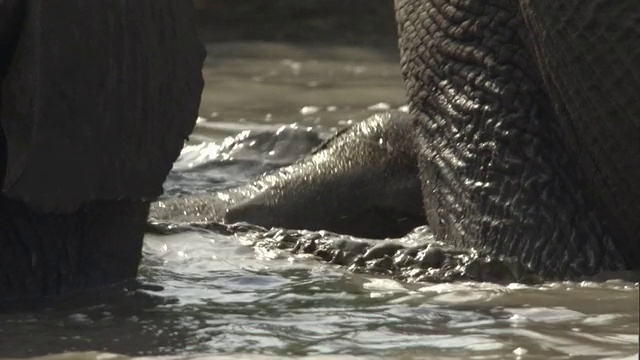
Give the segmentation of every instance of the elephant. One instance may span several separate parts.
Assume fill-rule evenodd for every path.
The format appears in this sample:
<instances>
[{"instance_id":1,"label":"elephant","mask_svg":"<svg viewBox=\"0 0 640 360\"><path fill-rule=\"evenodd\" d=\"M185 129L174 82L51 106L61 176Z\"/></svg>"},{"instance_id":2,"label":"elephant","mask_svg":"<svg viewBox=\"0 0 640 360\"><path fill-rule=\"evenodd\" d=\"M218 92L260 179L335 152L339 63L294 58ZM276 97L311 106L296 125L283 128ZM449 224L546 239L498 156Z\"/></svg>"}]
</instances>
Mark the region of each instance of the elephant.
<instances>
[{"instance_id":1,"label":"elephant","mask_svg":"<svg viewBox=\"0 0 640 360\"><path fill-rule=\"evenodd\" d=\"M2 82L0 101L1 184L0 207L0 301L4 302L45 299L74 291L105 286L136 277L149 206L163 191L163 182L195 124L203 85L201 69L206 54L194 26L194 12L191 0L82 1L0 0L0 75Z\"/></svg>"},{"instance_id":2,"label":"elephant","mask_svg":"<svg viewBox=\"0 0 640 360\"><path fill-rule=\"evenodd\" d=\"M263 174L247 185L215 193L165 200L152 204L150 220L246 222L266 227L325 230L374 238L399 236L420 224L428 224L437 239L461 248L473 248L494 257L514 257L543 278L567 279L609 271L636 270L640 267L640 94L640 29L640 4L631 1L471 0L395 0L402 73L405 83L410 112L379 114L344 130L297 163Z\"/></svg>"}]
</instances>

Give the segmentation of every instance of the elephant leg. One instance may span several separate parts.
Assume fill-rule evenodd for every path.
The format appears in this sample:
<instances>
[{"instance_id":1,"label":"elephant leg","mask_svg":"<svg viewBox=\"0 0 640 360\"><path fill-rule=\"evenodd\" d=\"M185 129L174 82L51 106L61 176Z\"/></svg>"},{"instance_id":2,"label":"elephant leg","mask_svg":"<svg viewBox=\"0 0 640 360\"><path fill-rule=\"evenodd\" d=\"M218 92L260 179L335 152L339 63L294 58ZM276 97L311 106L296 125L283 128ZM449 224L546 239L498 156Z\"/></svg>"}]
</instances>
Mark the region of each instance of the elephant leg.
<instances>
[{"instance_id":1,"label":"elephant leg","mask_svg":"<svg viewBox=\"0 0 640 360\"><path fill-rule=\"evenodd\" d=\"M91 1L12 0L5 4L19 3L19 7L0 8L11 12L15 27L0 34L12 51L3 71L1 94L0 123L6 136L7 160L2 191L9 197L22 200L35 208L53 212L71 212L88 201L126 198L152 200L162 193L162 184L195 124L203 85L201 70L205 52L196 34L192 0Z\"/></svg>"},{"instance_id":2,"label":"elephant leg","mask_svg":"<svg viewBox=\"0 0 640 360\"><path fill-rule=\"evenodd\" d=\"M148 213L148 202L126 200L112 201L97 201L86 204L76 211L65 214L53 214L35 210L23 202L1 196L0 201L0 272L0 300L52 297L69 291L107 285L135 277L141 257L141 252L144 229Z\"/></svg>"},{"instance_id":3,"label":"elephant leg","mask_svg":"<svg viewBox=\"0 0 640 360\"><path fill-rule=\"evenodd\" d=\"M521 1L522 11L534 45L535 60L540 69L555 110L567 149L584 173L586 182L586 193L599 210L598 215L611 231L618 248L628 264L640 265L640 69L638 65L640 61L640 3L633 1L528 1Z\"/></svg>"},{"instance_id":4,"label":"elephant leg","mask_svg":"<svg viewBox=\"0 0 640 360\"><path fill-rule=\"evenodd\" d=\"M378 238L402 236L417 226L425 224L413 141L415 122L403 113L387 113L373 116L341 132L309 156L294 164L265 174L246 186L214 194L162 201L152 205L151 220L202 221L247 222L266 227L282 227L294 229L325 230L371 238Z\"/></svg>"},{"instance_id":5,"label":"elephant leg","mask_svg":"<svg viewBox=\"0 0 640 360\"><path fill-rule=\"evenodd\" d=\"M594 204L590 202L584 191L585 178L575 159L566 148L559 122L533 58L531 40L518 3L508 0L483 1L411 0L396 0L396 14L400 37L401 62L412 113L420 124L418 160L427 220L438 238L463 247L475 247L496 256L515 256L546 277L561 277L591 274L604 270L619 270L629 266L616 247L610 231L600 220Z\"/></svg>"},{"instance_id":6,"label":"elephant leg","mask_svg":"<svg viewBox=\"0 0 640 360\"><path fill-rule=\"evenodd\" d=\"M140 259L142 238L150 201L162 193L162 184L196 120L202 85L201 68L205 53L197 38L191 0L81 1L9 0L0 2L0 159L0 299L53 296L64 292L109 284L135 277Z\"/></svg>"}]
</instances>

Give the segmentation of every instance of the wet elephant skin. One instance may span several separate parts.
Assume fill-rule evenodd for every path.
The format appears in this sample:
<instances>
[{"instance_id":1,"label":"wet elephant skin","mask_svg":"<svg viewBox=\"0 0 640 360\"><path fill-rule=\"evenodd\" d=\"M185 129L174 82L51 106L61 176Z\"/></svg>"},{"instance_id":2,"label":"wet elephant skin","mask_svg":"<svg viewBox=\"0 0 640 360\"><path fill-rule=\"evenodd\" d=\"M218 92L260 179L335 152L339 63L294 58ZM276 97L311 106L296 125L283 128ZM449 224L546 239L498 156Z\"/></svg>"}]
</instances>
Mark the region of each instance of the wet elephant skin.
<instances>
[{"instance_id":1,"label":"wet elephant skin","mask_svg":"<svg viewBox=\"0 0 640 360\"><path fill-rule=\"evenodd\" d=\"M370 238L399 237L424 222L424 214L422 206L417 164L411 141L414 124L410 117L401 113L388 113L374 116L347 129L317 148L308 156L296 163L264 174L247 186L227 190L222 192L165 200L152 204L151 221L170 221L176 223L188 223L208 221L221 221L229 223L242 221L266 227L304 228L310 230L328 230Z\"/></svg>"},{"instance_id":2,"label":"wet elephant skin","mask_svg":"<svg viewBox=\"0 0 640 360\"><path fill-rule=\"evenodd\" d=\"M496 255L518 256L524 263L548 277L560 277L639 267L639 243L640 189L629 185L640 181L640 111L640 69L630 65L638 61L640 32L633 24L640 14L640 5L632 2L576 1L556 2L469 1L455 2L396 0L396 13L400 35L401 62L413 115L420 121L419 156L424 201L428 220L438 237L458 245L478 247Z\"/></svg>"}]
</instances>

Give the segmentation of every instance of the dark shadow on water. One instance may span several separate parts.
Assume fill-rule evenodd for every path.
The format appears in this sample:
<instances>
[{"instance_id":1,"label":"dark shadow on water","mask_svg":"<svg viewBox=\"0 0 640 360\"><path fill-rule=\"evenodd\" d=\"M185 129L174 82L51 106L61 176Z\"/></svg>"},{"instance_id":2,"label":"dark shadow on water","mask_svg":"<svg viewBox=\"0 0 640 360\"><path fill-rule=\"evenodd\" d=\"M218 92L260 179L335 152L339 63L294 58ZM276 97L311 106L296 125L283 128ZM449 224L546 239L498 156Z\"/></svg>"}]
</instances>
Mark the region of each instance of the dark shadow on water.
<instances>
[{"instance_id":1,"label":"dark shadow on water","mask_svg":"<svg viewBox=\"0 0 640 360\"><path fill-rule=\"evenodd\" d=\"M223 0L219 1L207 0L196 0L198 26L203 42L252 41L272 41L314 45L319 44L365 46L381 49L397 49L396 27L392 0L254 0Z\"/></svg>"},{"instance_id":2,"label":"dark shadow on water","mask_svg":"<svg viewBox=\"0 0 640 360\"><path fill-rule=\"evenodd\" d=\"M105 351L129 355L164 355L180 353L191 347L194 342L191 323L188 316L180 311L174 311L170 308L179 302L176 298L156 294L163 288L155 285L134 281L107 288L67 296L52 302L42 302L33 310L20 310L20 304L15 304L12 312L0 313L0 353L2 357L17 358L75 351Z\"/></svg>"}]
</instances>

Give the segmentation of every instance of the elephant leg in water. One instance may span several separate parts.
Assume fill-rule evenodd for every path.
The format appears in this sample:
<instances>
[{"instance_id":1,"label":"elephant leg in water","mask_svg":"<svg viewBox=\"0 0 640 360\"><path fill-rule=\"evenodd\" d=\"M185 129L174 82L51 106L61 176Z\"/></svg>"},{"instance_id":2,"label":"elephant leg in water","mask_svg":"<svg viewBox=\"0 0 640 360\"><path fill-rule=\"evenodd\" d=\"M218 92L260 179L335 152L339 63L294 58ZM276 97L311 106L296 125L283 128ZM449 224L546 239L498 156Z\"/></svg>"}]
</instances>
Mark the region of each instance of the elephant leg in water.
<instances>
[{"instance_id":1,"label":"elephant leg in water","mask_svg":"<svg viewBox=\"0 0 640 360\"><path fill-rule=\"evenodd\" d=\"M0 196L0 300L54 296L67 291L102 286L134 277L138 267L149 202L161 194L163 181L194 125L203 83L200 73L205 51L197 39L191 0L81 1L14 0L0 2L0 75L2 82L0 101L0 156L2 192Z\"/></svg>"},{"instance_id":2,"label":"elephant leg in water","mask_svg":"<svg viewBox=\"0 0 640 360\"><path fill-rule=\"evenodd\" d=\"M296 228L320 228L358 235L385 237L410 229L397 219L410 218L406 225L428 222L438 239L462 247L474 247L495 256L514 256L545 277L570 277L610 270L637 269L640 265L640 74L639 62L640 33L636 25L640 10L638 2L506 0L475 1L395 0L402 65L411 110L409 117L397 115L370 119L338 135L326 148L294 165L263 176L250 185L212 196L164 202L154 205L153 216L164 217L192 206L186 217L251 222L262 225Z\"/></svg>"},{"instance_id":3,"label":"elephant leg in water","mask_svg":"<svg viewBox=\"0 0 640 360\"><path fill-rule=\"evenodd\" d=\"M638 2L570 1L434 1L396 0L396 16L399 28L402 67L413 115L419 123L416 147L427 219L438 238L463 246L476 247L495 255L515 256L543 275L554 277L585 275L608 270L636 269L640 267L640 172L640 69L636 65L640 51L640 32L636 24L640 14Z\"/></svg>"}]
</instances>

